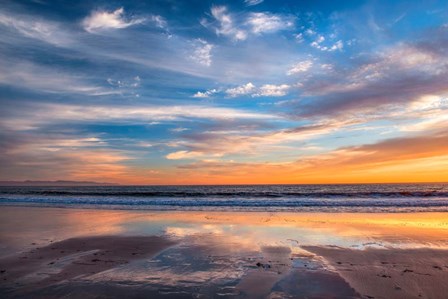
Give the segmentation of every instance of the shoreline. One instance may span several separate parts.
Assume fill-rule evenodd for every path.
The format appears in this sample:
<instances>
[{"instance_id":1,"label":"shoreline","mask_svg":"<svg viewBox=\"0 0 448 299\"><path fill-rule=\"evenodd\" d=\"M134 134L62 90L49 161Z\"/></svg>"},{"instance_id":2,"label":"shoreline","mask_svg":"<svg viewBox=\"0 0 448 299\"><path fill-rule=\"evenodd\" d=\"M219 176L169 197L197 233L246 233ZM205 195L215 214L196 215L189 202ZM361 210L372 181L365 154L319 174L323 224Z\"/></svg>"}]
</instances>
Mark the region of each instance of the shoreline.
<instances>
[{"instance_id":1,"label":"shoreline","mask_svg":"<svg viewBox=\"0 0 448 299\"><path fill-rule=\"evenodd\" d=\"M443 206L427 207L403 207L391 206L377 208L379 206L363 206L359 207L351 206L347 207L341 206L331 206L329 207L321 206L285 207L279 207L275 206L271 207L223 206L209 207L211 206L169 206L137 205L130 205L84 204L66 204L56 205L58 204L26 203L22 204L18 203L14 203L0 202L0 207L39 208L71 209L84 210L126 211L159 212L175 212L179 211L192 212L208 212L231 213L302 213L349 214L402 214L425 213L448 213L448 207Z\"/></svg>"}]
</instances>

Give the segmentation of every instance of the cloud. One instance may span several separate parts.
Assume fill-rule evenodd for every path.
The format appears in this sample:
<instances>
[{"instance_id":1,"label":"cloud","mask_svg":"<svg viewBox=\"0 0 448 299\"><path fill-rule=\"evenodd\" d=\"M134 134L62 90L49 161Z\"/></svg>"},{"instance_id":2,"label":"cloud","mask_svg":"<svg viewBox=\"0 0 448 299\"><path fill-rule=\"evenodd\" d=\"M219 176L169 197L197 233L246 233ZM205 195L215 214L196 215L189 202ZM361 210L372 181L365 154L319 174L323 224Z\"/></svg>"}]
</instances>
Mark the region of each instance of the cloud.
<instances>
[{"instance_id":1,"label":"cloud","mask_svg":"<svg viewBox=\"0 0 448 299\"><path fill-rule=\"evenodd\" d=\"M158 28L165 29L166 29L167 25L167 23L166 19L159 15L153 15L151 18L151 19L155 24Z\"/></svg>"},{"instance_id":2,"label":"cloud","mask_svg":"<svg viewBox=\"0 0 448 299\"><path fill-rule=\"evenodd\" d=\"M0 171L0 179L17 180L33 179L41 180L42 178L54 180L66 179L75 180L95 180L99 181L110 180L115 181L126 175L132 174L131 170L125 165L126 161L134 159L127 153L107 148L107 143L97 137L80 137L72 134L57 134L49 132L32 133L13 132L3 129L0 138L0 163L3 167Z\"/></svg>"},{"instance_id":3,"label":"cloud","mask_svg":"<svg viewBox=\"0 0 448 299\"><path fill-rule=\"evenodd\" d=\"M355 113L359 115L371 113L378 114L393 109L400 109L400 105L420 100L423 95L442 95L448 92L448 57L446 53L440 52L440 46L444 44L443 39L439 39L436 46L431 42L419 42L412 44L399 43L379 52L374 53L368 58L363 58L358 61L354 60L354 67L350 70L341 70L337 72L326 73L324 77L312 77L302 87L304 98L300 101L285 106L293 110L293 114L302 117L310 117L346 114L348 112ZM387 113L382 117L387 118Z\"/></svg>"},{"instance_id":4,"label":"cloud","mask_svg":"<svg viewBox=\"0 0 448 299\"><path fill-rule=\"evenodd\" d=\"M172 160L189 159L196 158L204 155L202 154L204 153L196 152L183 151L179 151L171 153L165 156L168 160Z\"/></svg>"},{"instance_id":5,"label":"cloud","mask_svg":"<svg viewBox=\"0 0 448 299\"><path fill-rule=\"evenodd\" d=\"M8 69L8 73L0 73L0 83L11 86L13 86L28 90L56 94L60 93L79 94L93 96L100 96L117 94L121 94L120 91L92 84L79 76L65 72L55 67L48 67L27 62L5 61L0 61L0 66L5 69Z\"/></svg>"},{"instance_id":6,"label":"cloud","mask_svg":"<svg viewBox=\"0 0 448 299\"><path fill-rule=\"evenodd\" d=\"M340 129L354 124L354 121L344 121L322 122L314 124L306 125L283 129L274 128L274 123L264 123L233 121L224 122L220 121L218 124L214 125L207 124L207 127L202 130L196 130L183 135L183 140L175 145L182 148L182 155L188 153L198 153L188 157L191 159L204 159L204 157L224 157L230 155L247 158L249 156L255 157L274 153L278 158L285 154L288 155L294 149L299 156L303 151L308 151L311 149L306 146L308 141L336 131ZM297 146L297 142L301 143L300 147ZM314 144L314 150L318 147Z\"/></svg>"},{"instance_id":7,"label":"cloud","mask_svg":"<svg viewBox=\"0 0 448 299\"><path fill-rule=\"evenodd\" d=\"M192 97L195 98L208 98L212 95L218 92L218 90L216 89L211 89L209 90L204 91L206 92L201 92L199 91L195 93Z\"/></svg>"},{"instance_id":8,"label":"cloud","mask_svg":"<svg viewBox=\"0 0 448 299\"><path fill-rule=\"evenodd\" d=\"M195 42L196 46L192 55L191 58L195 61L202 65L206 66L210 66L212 62L212 57L211 52L213 48L213 45L208 43L205 41L201 39L196 39Z\"/></svg>"},{"instance_id":9,"label":"cloud","mask_svg":"<svg viewBox=\"0 0 448 299\"><path fill-rule=\"evenodd\" d=\"M375 143L358 146L343 148L331 154L335 157L331 162L337 165L343 164L349 167L358 167L368 165L380 166L384 165L400 163L410 160L416 160L424 158L440 156L446 156L448 152L448 136L447 131L426 136L427 135L393 138Z\"/></svg>"},{"instance_id":10,"label":"cloud","mask_svg":"<svg viewBox=\"0 0 448 299\"><path fill-rule=\"evenodd\" d=\"M226 6L212 6L211 11L211 16L215 19L211 21L202 18L201 23L204 27L213 29L218 36L223 35L231 38L235 41L243 41L247 39L250 34L257 35L265 33L272 33L283 30L294 28L295 21L295 17L287 15L275 14L267 12L256 12L240 14L237 17L229 12ZM217 21L218 26L215 25Z\"/></svg>"},{"instance_id":11,"label":"cloud","mask_svg":"<svg viewBox=\"0 0 448 299\"><path fill-rule=\"evenodd\" d=\"M171 132L178 133L190 130L187 128L179 127L177 128L170 129Z\"/></svg>"},{"instance_id":12,"label":"cloud","mask_svg":"<svg viewBox=\"0 0 448 299\"><path fill-rule=\"evenodd\" d=\"M263 2L265 1L263 0L244 0L244 2L246 5L247 6L254 6L262 3Z\"/></svg>"},{"instance_id":13,"label":"cloud","mask_svg":"<svg viewBox=\"0 0 448 299\"><path fill-rule=\"evenodd\" d=\"M288 70L287 75L291 75L299 73L308 71L312 66L313 64L312 60L306 60L295 64L292 68Z\"/></svg>"},{"instance_id":14,"label":"cloud","mask_svg":"<svg viewBox=\"0 0 448 299\"><path fill-rule=\"evenodd\" d=\"M198 161L178 166L179 171L182 171L184 176L194 175L196 179L206 176L209 182L215 180L224 183L298 183L346 183L424 181L444 181L448 176L447 168L448 164L448 136L446 132L425 136L417 136L389 139L375 143L349 147L343 147L327 153L306 156L292 162L256 163L238 162L225 160L221 161Z\"/></svg>"},{"instance_id":15,"label":"cloud","mask_svg":"<svg viewBox=\"0 0 448 299\"><path fill-rule=\"evenodd\" d=\"M230 13L228 13L227 7L223 6L212 6L211 10L211 14L217 22L218 20L219 26L214 28L212 24L207 23L205 19L201 21L201 24L206 27L213 27L215 31L217 35L223 35L228 36L237 41L241 40L245 40L247 37L247 32L238 28L235 25L232 17Z\"/></svg>"},{"instance_id":16,"label":"cloud","mask_svg":"<svg viewBox=\"0 0 448 299\"><path fill-rule=\"evenodd\" d=\"M321 69L329 71L333 70L334 66L335 65L329 64L322 64L320 65Z\"/></svg>"},{"instance_id":17,"label":"cloud","mask_svg":"<svg viewBox=\"0 0 448 299\"><path fill-rule=\"evenodd\" d=\"M111 12L100 10L92 11L90 15L85 18L82 22L83 28L90 33L95 33L103 30L114 29L123 29L134 25L143 23L146 20L142 18L136 18L130 17L126 18L124 15L124 11L123 6ZM159 19L159 23L163 20Z\"/></svg>"},{"instance_id":18,"label":"cloud","mask_svg":"<svg viewBox=\"0 0 448 299\"><path fill-rule=\"evenodd\" d=\"M302 43L304 40L303 33L297 33L299 34L294 34L294 37L297 43Z\"/></svg>"},{"instance_id":19,"label":"cloud","mask_svg":"<svg viewBox=\"0 0 448 299\"><path fill-rule=\"evenodd\" d=\"M263 85L258 88L250 82L247 84L228 89L225 91L229 96L234 97L244 95L251 95L252 97L265 96L283 96L287 94L287 90L291 87L289 85L285 84L278 85L268 84Z\"/></svg>"},{"instance_id":20,"label":"cloud","mask_svg":"<svg viewBox=\"0 0 448 299\"><path fill-rule=\"evenodd\" d=\"M135 76L132 80L115 80L111 78L108 78L106 81L112 86L120 88L135 88L140 87L141 82L141 78L139 76Z\"/></svg>"},{"instance_id":21,"label":"cloud","mask_svg":"<svg viewBox=\"0 0 448 299\"><path fill-rule=\"evenodd\" d=\"M12 130L28 130L50 124L58 124L62 123L67 124L98 123L147 124L156 121L166 121L200 119L219 120L251 119L255 120L272 119L276 119L278 116L255 112L249 112L244 110L201 105L155 106L157 105L139 106L131 106L119 105L115 106L107 105L81 105L47 104L43 103L37 104L29 103L21 107L20 111L11 107L12 111L4 109L4 115L0 122L4 126Z\"/></svg>"},{"instance_id":22,"label":"cloud","mask_svg":"<svg viewBox=\"0 0 448 299\"><path fill-rule=\"evenodd\" d=\"M234 97L242 95L246 95L254 93L256 89L255 85L253 85L250 81L249 83L233 88L228 89L225 91L229 96Z\"/></svg>"},{"instance_id":23,"label":"cloud","mask_svg":"<svg viewBox=\"0 0 448 299\"><path fill-rule=\"evenodd\" d=\"M275 32L280 30L284 30L290 28L294 26L294 22L292 17L284 17L284 16L267 13L260 12L258 13L251 13L247 19L246 23L251 27L251 33L258 34L270 32Z\"/></svg>"},{"instance_id":24,"label":"cloud","mask_svg":"<svg viewBox=\"0 0 448 299\"><path fill-rule=\"evenodd\" d=\"M71 45L72 41L70 37L71 34L67 32L56 23L48 21L25 15L15 15L11 13L7 15L0 12L0 24L14 30L18 32L23 36L34 39L42 41L53 45L60 46L66 46Z\"/></svg>"},{"instance_id":25,"label":"cloud","mask_svg":"<svg viewBox=\"0 0 448 299\"><path fill-rule=\"evenodd\" d=\"M261 86L258 91L254 96L285 96L290 88L290 86L286 84L276 85L270 84L266 84L262 86Z\"/></svg>"},{"instance_id":26,"label":"cloud","mask_svg":"<svg viewBox=\"0 0 448 299\"><path fill-rule=\"evenodd\" d=\"M322 51L332 52L338 50L342 50L344 46L344 44L342 40L339 40L332 45L331 46L329 45L326 46L322 45L325 40L325 37L321 35L320 35L316 38L317 39L310 44L313 47Z\"/></svg>"}]
</instances>

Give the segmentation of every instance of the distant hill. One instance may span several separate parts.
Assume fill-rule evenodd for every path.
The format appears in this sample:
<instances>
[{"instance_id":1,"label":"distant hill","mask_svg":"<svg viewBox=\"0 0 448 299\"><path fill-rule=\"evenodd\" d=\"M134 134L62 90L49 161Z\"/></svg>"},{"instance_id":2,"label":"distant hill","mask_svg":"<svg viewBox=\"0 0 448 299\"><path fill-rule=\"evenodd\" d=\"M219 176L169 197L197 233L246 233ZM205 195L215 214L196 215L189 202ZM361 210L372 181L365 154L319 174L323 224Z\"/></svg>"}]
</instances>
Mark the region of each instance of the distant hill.
<instances>
[{"instance_id":1,"label":"distant hill","mask_svg":"<svg viewBox=\"0 0 448 299\"><path fill-rule=\"evenodd\" d=\"M37 181L28 180L24 181L0 181L0 186L115 186L120 184L110 183L101 182L81 181L67 181L63 180L51 181Z\"/></svg>"}]
</instances>

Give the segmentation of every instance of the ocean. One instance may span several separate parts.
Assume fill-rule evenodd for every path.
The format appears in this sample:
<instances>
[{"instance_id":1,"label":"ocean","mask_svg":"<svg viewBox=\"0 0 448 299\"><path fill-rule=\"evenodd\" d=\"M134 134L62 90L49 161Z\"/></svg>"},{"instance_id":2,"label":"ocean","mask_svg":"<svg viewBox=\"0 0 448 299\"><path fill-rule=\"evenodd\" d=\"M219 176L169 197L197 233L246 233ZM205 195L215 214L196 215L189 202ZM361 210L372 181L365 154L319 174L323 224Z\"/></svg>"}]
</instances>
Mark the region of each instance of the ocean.
<instances>
[{"instance_id":1,"label":"ocean","mask_svg":"<svg viewBox=\"0 0 448 299\"><path fill-rule=\"evenodd\" d=\"M438 183L424 184L352 184L330 185L245 185L193 186L120 186L58 187L0 187L0 205L40 206L49 207L110 209L155 210L198 210L261 211L348 212L448 212L448 183Z\"/></svg>"}]
</instances>

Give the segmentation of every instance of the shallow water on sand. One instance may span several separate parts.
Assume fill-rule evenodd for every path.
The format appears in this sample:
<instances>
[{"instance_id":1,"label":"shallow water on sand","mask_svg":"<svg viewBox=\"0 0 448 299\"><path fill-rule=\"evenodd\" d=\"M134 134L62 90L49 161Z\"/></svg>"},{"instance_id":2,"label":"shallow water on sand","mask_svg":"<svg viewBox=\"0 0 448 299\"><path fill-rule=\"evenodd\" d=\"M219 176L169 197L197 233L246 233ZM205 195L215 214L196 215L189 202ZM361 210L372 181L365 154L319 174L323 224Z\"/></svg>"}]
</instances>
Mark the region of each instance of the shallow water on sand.
<instances>
[{"instance_id":1,"label":"shallow water on sand","mask_svg":"<svg viewBox=\"0 0 448 299\"><path fill-rule=\"evenodd\" d=\"M116 297L121 295L178 298L208 298L212 297L237 298L277 298L330 297L343 298L367 295L373 290L356 288L351 276L343 273L356 267L317 253L322 248L334 248L362 252L404 250L435 250L447 258L446 266L435 261L429 268L448 273L448 255L443 254L448 247L448 221L445 213L366 214L356 213L306 213L179 212L127 211L10 207L1 207L0 214L1 265L14 265L14 257L21 266L29 263L42 266L29 267L30 272L19 279L2 282L0 290L9 296L61 297L68 294L73 298L103 295ZM154 255L146 255L134 248L118 250L113 243L134 244L136 237L148 238L158 236L169 243ZM407 260L400 264L394 264L394 270L379 262L368 269L379 269L372 279L391 279L402 284L400 275L411 266ZM104 244L104 236L117 237L108 250L97 248L93 244ZM76 275L67 274L68 269L76 269ZM412 288L410 292L400 291L407 297L414 292ZM43 279L54 282L43 286ZM396 285L392 284L390 288L397 292ZM427 251L423 254L435 255Z\"/></svg>"}]
</instances>

